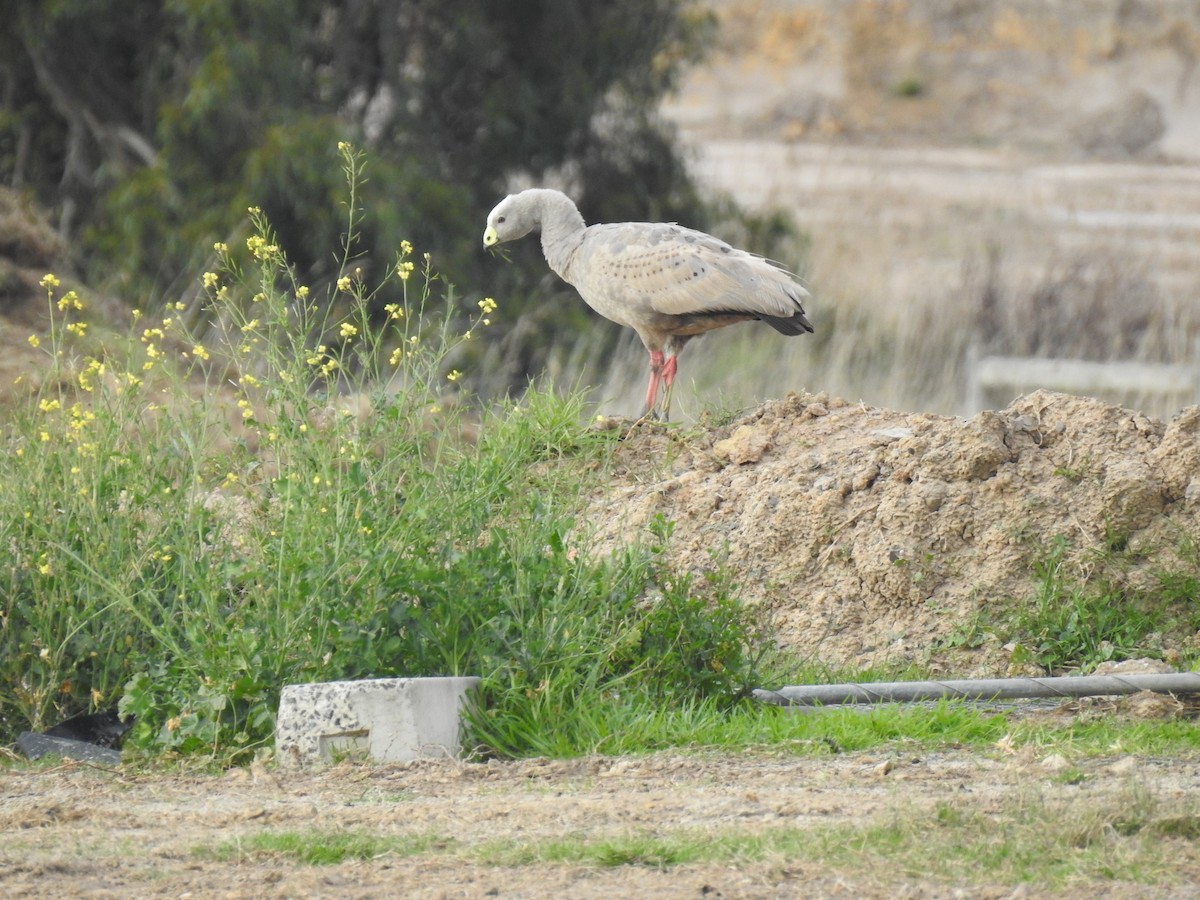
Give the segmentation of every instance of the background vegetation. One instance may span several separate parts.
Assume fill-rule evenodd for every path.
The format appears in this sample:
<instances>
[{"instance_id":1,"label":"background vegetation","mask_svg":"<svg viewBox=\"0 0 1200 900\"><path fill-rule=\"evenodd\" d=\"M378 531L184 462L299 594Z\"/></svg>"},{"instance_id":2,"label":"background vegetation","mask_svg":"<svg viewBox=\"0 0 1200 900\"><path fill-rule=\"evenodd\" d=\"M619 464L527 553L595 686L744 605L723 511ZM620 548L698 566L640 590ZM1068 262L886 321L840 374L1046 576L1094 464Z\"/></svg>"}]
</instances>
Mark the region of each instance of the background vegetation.
<instances>
[{"instance_id":1,"label":"background vegetation","mask_svg":"<svg viewBox=\"0 0 1200 900\"><path fill-rule=\"evenodd\" d=\"M436 4L267 0L216 5L171 1L13 0L0 47L0 181L26 192L50 210L83 280L147 311L190 297L214 241L229 240L247 205L261 206L305 282L318 288L336 276L340 187L334 146L346 139L371 150L371 179L361 187L367 215L360 227L360 268L378 279L403 239L429 250L466 297L504 296L509 308L486 366L499 393L544 370L551 332L583 323L588 313L579 303L543 304L566 287L546 275L535 246L516 248L529 265L489 266L479 247L484 215L512 186L551 182L571 189L589 220L642 218L682 220L703 227L708 218L656 106L705 44L713 23L691 0L623 0L602 4L540 0L517 4L456 0Z\"/></svg>"}]
</instances>

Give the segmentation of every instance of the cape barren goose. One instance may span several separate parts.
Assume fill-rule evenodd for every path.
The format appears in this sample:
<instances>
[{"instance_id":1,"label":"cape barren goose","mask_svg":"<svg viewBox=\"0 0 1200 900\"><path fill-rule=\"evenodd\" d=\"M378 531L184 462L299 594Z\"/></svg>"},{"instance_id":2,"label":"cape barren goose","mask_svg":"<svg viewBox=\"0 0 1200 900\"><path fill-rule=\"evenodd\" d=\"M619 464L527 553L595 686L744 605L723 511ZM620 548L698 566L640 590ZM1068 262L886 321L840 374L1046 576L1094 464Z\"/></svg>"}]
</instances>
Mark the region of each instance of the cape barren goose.
<instances>
[{"instance_id":1,"label":"cape barren goose","mask_svg":"<svg viewBox=\"0 0 1200 900\"><path fill-rule=\"evenodd\" d=\"M643 416L657 417L656 403L662 386L661 417L667 419L679 352L693 336L742 321L761 320L787 336L814 331L801 306L808 293L786 270L762 258L735 248L713 236L673 224L636 222L586 225L574 202L562 192L548 189L530 189L506 197L489 213L483 240L486 248L522 237L540 228L543 252L551 269L577 290L586 303L599 314L638 333L650 356L650 374Z\"/></svg>"}]
</instances>

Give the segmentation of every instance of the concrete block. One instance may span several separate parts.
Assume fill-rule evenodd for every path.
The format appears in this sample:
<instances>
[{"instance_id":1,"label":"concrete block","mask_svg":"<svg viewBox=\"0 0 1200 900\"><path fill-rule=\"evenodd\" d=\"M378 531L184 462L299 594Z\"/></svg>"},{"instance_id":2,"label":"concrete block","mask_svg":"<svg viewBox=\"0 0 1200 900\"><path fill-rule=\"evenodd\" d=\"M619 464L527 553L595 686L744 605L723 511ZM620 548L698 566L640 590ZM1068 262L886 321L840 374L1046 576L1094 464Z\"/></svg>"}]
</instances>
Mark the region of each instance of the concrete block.
<instances>
[{"instance_id":1,"label":"concrete block","mask_svg":"<svg viewBox=\"0 0 1200 900\"><path fill-rule=\"evenodd\" d=\"M394 678L288 685L282 689L276 732L277 757L281 766L298 766L332 762L348 757L373 762L391 762L417 759L457 757L461 751L460 738L461 715L471 692L481 683L479 677L432 677L424 678Z\"/></svg>"}]
</instances>

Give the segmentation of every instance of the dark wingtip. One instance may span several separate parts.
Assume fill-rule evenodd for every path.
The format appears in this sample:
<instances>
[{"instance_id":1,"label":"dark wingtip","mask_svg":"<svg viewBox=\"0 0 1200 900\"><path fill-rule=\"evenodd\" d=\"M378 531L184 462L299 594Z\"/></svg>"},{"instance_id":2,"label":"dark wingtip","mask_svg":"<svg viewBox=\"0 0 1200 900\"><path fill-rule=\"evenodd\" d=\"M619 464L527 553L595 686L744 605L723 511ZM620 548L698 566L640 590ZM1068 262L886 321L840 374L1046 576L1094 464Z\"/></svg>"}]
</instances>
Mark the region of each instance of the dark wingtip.
<instances>
[{"instance_id":1,"label":"dark wingtip","mask_svg":"<svg viewBox=\"0 0 1200 900\"><path fill-rule=\"evenodd\" d=\"M793 336L814 332L814 328L802 312L790 317L760 316L760 320L765 322L781 333L789 336Z\"/></svg>"}]
</instances>

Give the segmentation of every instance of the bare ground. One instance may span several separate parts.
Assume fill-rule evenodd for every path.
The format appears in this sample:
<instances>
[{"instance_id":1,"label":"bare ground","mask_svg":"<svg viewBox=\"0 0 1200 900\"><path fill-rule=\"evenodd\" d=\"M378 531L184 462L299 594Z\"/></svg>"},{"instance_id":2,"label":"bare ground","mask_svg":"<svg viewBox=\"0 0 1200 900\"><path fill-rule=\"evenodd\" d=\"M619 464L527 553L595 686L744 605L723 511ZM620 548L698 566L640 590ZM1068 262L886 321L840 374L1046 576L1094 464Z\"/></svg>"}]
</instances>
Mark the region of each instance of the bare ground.
<instances>
[{"instance_id":1,"label":"bare ground","mask_svg":"<svg viewBox=\"0 0 1200 900\"><path fill-rule=\"evenodd\" d=\"M1007 755L999 748L993 753L944 752L916 755L847 754L822 757L686 754L471 764L443 761L365 768L348 766L288 776L237 769L223 776L123 773L70 764L43 771L0 770L0 893L9 897L470 897L556 898L663 897L731 898L1186 897L1200 891L1200 858L1192 841L1178 840L1178 857L1156 887L1083 877L1052 893L1034 885L977 883L965 889L888 862L866 847L852 866L835 866L799 855L658 867L642 865L605 866L539 862L517 865L492 864L480 858L479 848L504 840L533 845L569 838L599 841L637 835L754 833L782 828L813 829L931 817L940 804L976 810L999 819L1024 797L1053 808L1120 801L1135 789L1152 794L1166 818L1200 788L1200 769L1193 762L1115 756L1081 764L1086 777L1072 784L1055 777L1054 766L1029 754ZM325 866L306 865L280 855L236 851L240 843L260 833L318 831L438 838L431 848L414 856L391 854ZM220 847L231 848L228 858L213 858Z\"/></svg>"}]
</instances>

